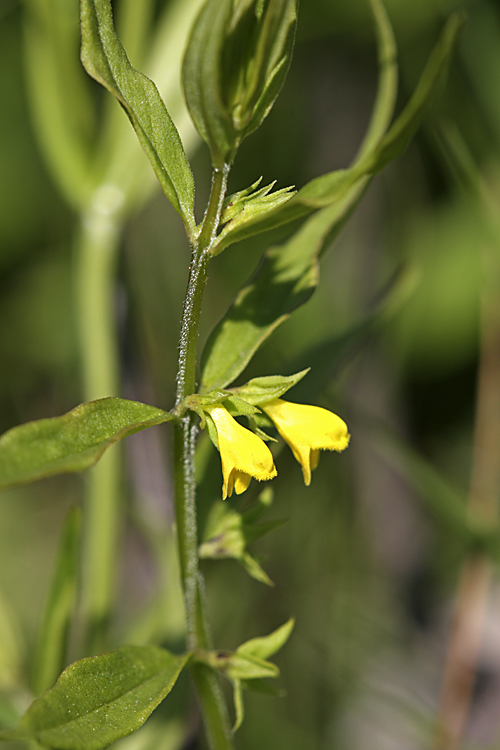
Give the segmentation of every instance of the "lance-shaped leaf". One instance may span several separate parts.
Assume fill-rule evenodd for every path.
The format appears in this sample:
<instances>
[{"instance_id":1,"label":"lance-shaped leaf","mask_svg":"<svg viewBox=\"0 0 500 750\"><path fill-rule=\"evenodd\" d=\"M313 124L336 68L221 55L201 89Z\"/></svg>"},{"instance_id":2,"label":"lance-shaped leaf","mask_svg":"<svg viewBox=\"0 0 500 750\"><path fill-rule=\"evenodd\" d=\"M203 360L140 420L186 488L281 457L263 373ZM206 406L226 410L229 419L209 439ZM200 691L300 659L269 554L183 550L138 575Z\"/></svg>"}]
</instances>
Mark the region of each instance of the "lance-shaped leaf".
<instances>
[{"instance_id":1,"label":"lance-shaped leaf","mask_svg":"<svg viewBox=\"0 0 500 750\"><path fill-rule=\"evenodd\" d=\"M62 416L30 422L11 429L0 437L0 489L36 480L50 475L80 471L93 465L110 445L131 434L172 419L172 415L155 407L119 398L111 397L85 403Z\"/></svg>"},{"instance_id":2,"label":"lance-shaped leaf","mask_svg":"<svg viewBox=\"0 0 500 750\"><path fill-rule=\"evenodd\" d=\"M257 580L273 587L274 584L255 558L247 551L247 546L266 534L282 525L286 520L280 519L262 524L248 523L246 517L230 507L227 502L217 501L213 506L207 521L203 542L199 548L199 558L222 559L232 558L238 560L251 576Z\"/></svg>"},{"instance_id":3,"label":"lance-shaped leaf","mask_svg":"<svg viewBox=\"0 0 500 750\"><path fill-rule=\"evenodd\" d=\"M208 391L217 388L225 388L243 371L256 351L279 325L287 319L292 311L309 299L317 285L319 278L318 256L335 229L339 230L346 210L344 204L326 208L309 218L297 233L285 244L266 251L262 268L239 293L228 312L209 337L202 358L202 391Z\"/></svg>"},{"instance_id":4,"label":"lance-shaped leaf","mask_svg":"<svg viewBox=\"0 0 500 750\"><path fill-rule=\"evenodd\" d=\"M149 159L167 197L181 216L191 237L195 230L194 207L194 183L192 173L177 130L154 83L146 76L132 66L114 29L110 0L81 0L82 60L87 72L113 94L124 108Z\"/></svg>"},{"instance_id":5,"label":"lance-shaped leaf","mask_svg":"<svg viewBox=\"0 0 500 750\"><path fill-rule=\"evenodd\" d=\"M254 378L247 383L239 387L231 389L232 392L249 403L258 406L280 397L297 384L308 372L309 368L305 369L290 376L281 376L279 375Z\"/></svg>"},{"instance_id":6,"label":"lance-shaped leaf","mask_svg":"<svg viewBox=\"0 0 500 750\"><path fill-rule=\"evenodd\" d=\"M241 141L260 125L269 112L283 84L290 64L295 34L297 0L207 0L196 19L189 41L183 67L183 84L188 108L198 131L210 147L214 167L222 168L225 163L231 163Z\"/></svg>"},{"instance_id":7,"label":"lance-shaped leaf","mask_svg":"<svg viewBox=\"0 0 500 750\"><path fill-rule=\"evenodd\" d=\"M26 5L24 28L26 36L24 47L26 76L32 114L35 119L37 136L52 170L53 176L58 182L66 199L78 210L87 205L91 192L95 187L95 177L88 138L93 113L87 77L74 53L79 39L78 5L61 0L29 0Z\"/></svg>"},{"instance_id":8,"label":"lance-shaped leaf","mask_svg":"<svg viewBox=\"0 0 500 750\"><path fill-rule=\"evenodd\" d=\"M34 694L39 694L52 685L63 668L67 637L72 614L76 603L77 587L80 565L81 507L72 507L68 513L62 531L58 554L55 563L53 576L48 599L38 637L33 662L32 687Z\"/></svg>"},{"instance_id":9,"label":"lance-shaped leaf","mask_svg":"<svg viewBox=\"0 0 500 750\"><path fill-rule=\"evenodd\" d=\"M277 678L280 674L278 667L266 660L283 647L289 638L294 627L294 618L292 618L282 626L267 636L252 639L244 643L234 652L209 652L204 655L205 662L226 676L233 684L235 716L234 732L240 727L244 717L242 690L250 687L275 696L277 691L266 689L267 685L263 680L270 678Z\"/></svg>"},{"instance_id":10,"label":"lance-shaped leaf","mask_svg":"<svg viewBox=\"0 0 500 750\"><path fill-rule=\"evenodd\" d=\"M203 354L202 389L225 388L241 373L257 350L278 326L287 319L291 312L310 298L318 282L318 258L341 227L360 199L373 173L385 165L389 153L394 156L404 149L442 82L453 44L463 19L461 14L453 15L445 27L423 74L414 96L387 134L383 135L391 115L394 90L394 49L384 14L376 13L379 36L379 58L387 62L382 66L379 93L370 126L358 160L352 168L320 177L308 184L280 208L271 212L263 220L264 224L245 225L240 233L226 235L233 241L249 236L257 226L259 231L293 219L325 206L309 219L288 242L267 252L261 269L251 281L241 290L229 311L210 336Z\"/></svg>"},{"instance_id":11,"label":"lance-shaped leaf","mask_svg":"<svg viewBox=\"0 0 500 750\"><path fill-rule=\"evenodd\" d=\"M373 1L372 5L378 33L380 75L378 92L370 124L358 155L351 167L326 174L311 180L292 197L266 213L257 213L248 220L229 225L221 232L218 244L214 245L212 252L218 254L229 245L251 236L304 217L320 208L344 202L349 194L354 192L359 200L371 177L403 153L443 84L452 50L464 17L460 12L453 14L447 22L429 59L411 99L389 129L389 123L392 116L396 81L396 63L394 42L388 21L380 3Z\"/></svg>"},{"instance_id":12,"label":"lance-shaped leaf","mask_svg":"<svg viewBox=\"0 0 500 750\"><path fill-rule=\"evenodd\" d=\"M54 687L46 692L34 702L23 716L16 728L0 734L0 740L32 740L56 750L101 750L120 738L130 734L140 727L171 690L190 655L174 655L164 649L153 646L125 646L117 650L100 656L86 658L72 664L62 673Z\"/></svg>"}]
</instances>

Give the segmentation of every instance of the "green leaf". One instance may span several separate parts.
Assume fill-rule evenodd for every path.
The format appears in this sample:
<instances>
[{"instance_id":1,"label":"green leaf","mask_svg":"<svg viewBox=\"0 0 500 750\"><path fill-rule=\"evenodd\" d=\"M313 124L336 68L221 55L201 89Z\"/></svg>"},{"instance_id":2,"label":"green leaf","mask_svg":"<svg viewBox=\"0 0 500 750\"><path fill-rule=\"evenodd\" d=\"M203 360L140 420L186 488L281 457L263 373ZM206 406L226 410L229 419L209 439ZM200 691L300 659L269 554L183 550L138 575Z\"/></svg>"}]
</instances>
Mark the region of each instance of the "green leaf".
<instances>
[{"instance_id":1,"label":"green leaf","mask_svg":"<svg viewBox=\"0 0 500 750\"><path fill-rule=\"evenodd\" d=\"M196 19L188 44L183 67L183 84L188 108L197 129L210 148L214 167L219 168L233 161L237 149L243 139L260 125L269 112L283 84L290 64L295 32L297 0L247 0L237 3L232 0L207 0Z\"/></svg>"},{"instance_id":2,"label":"green leaf","mask_svg":"<svg viewBox=\"0 0 500 750\"><path fill-rule=\"evenodd\" d=\"M241 681L237 680L233 680L233 697L235 712L235 720L234 724L232 728L233 733L237 731L241 725L244 719L244 706L242 692L242 686Z\"/></svg>"},{"instance_id":3,"label":"green leaf","mask_svg":"<svg viewBox=\"0 0 500 750\"><path fill-rule=\"evenodd\" d=\"M378 146L369 157L364 168L372 174L380 171L390 162L401 155L407 147L419 126L424 115L428 110L443 86L446 76L450 58L459 32L465 20L465 11L458 11L450 16L428 61L413 95L405 108L395 121Z\"/></svg>"},{"instance_id":4,"label":"green leaf","mask_svg":"<svg viewBox=\"0 0 500 750\"><path fill-rule=\"evenodd\" d=\"M291 312L310 298L318 282L318 257L357 204L372 175L384 167L389 160L403 152L442 83L451 52L464 16L458 13L450 17L430 58L415 92L409 103L385 136L381 138L382 126L386 123L390 108L385 100L390 98L384 91L392 88L392 84L385 83L374 112L375 125L369 127L367 145L352 168L317 178L309 183L281 207L266 214L258 231L292 220L324 206L316 215L309 218L295 235L281 247L271 249L266 253L264 265L255 278L241 290L226 316L210 335L203 357L202 388L208 390L216 387L223 388L229 384L241 373L257 350L278 326L287 319ZM229 233L221 244L226 246L253 233L257 226L246 225L241 232ZM387 51L387 31L379 32L381 55Z\"/></svg>"},{"instance_id":5,"label":"green leaf","mask_svg":"<svg viewBox=\"0 0 500 750\"><path fill-rule=\"evenodd\" d=\"M226 502L218 501L213 505L208 518L203 541L199 548L199 556L203 559L223 559L232 558L238 561L254 579L271 586L275 585L257 561L247 550L247 546L269 532L281 526L285 521L281 519L262 524L245 523L245 516L233 509ZM261 511L261 505L257 504L258 511ZM253 518L257 517L254 512Z\"/></svg>"},{"instance_id":6,"label":"green leaf","mask_svg":"<svg viewBox=\"0 0 500 750\"><path fill-rule=\"evenodd\" d=\"M299 402L313 402L327 387L338 374L359 352L366 342L400 310L413 292L418 281L415 269L407 264L397 269L383 286L376 291L365 315L340 333L329 337L306 349L298 356L286 364L288 369L294 370L308 365L310 369L307 380L299 382L294 393L294 399Z\"/></svg>"},{"instance_id":7,"label":"green leaf","mask_svg":"<svg viewBox=\"0 0 500 750\"><path fill-rule=\"evenodd\" d=\"M276 694L274 691L267 689L263 680L267 678L277 678L280 674L278 667L266 660L284 646L290 636L294 626L294 618L291 618L288 622L266 637L251 639L240 646L234 653L222 656L220 669L233 684L233 695L235 710L235 723L233 727L233 733L241 726L244 716L242 689L252 687L268 694Z\"/></svg>"},{"instance_id":8,"label":"green leaf","mask_svg":"<svg viewBox=\"0 0 500 750\"><path fill-rule=\"evenodd\" d=\"M249 680L271 678L278 678L280 674L279 668L270 662L251 655L241 654L238 650L232 654L225 672L229 679L244 679Z\"/></svg>"},{"instance_id":9,"label":"green leaf","mask_svg":"<svg viewBox=\"0 0 500 750\"><path fill-rule=\"evenodd\" d=\"M101 750L120 738L130 734L140 727L173 687L182 669L190 658L190 654L178 656L156 646L125 646L117 650L100 656L86 658L72 664L62 673L54 687L46 692L31 705L16 728L3 733L0 738L7 740L35 740L41 744L57 750Z\"/></svg>"},{"instance_id":10,"label":"green leaf","mask_svg":"<svg viewBox=\"0 0 500 750\"><path fill-rule=\"evenodd\" d=\"M290 240L281 246L271 248L266 252L261 269L239 293L227 314L210 335L202 357L202 379L201 388L204 392L217 388L224 388L236 379L245 368L254 354L278 326L286 320L294 309L306 302L315 290L319 279L318 255L343 218L344 210L337 205L322 210L308 220Z\"/></svg>"},{"instance_id":11,"label":"green leaf","mask_svg":"<svg viewBox=\"0 0 500 750\"><path fill-rule=\"evenodd\" d=\"M290 376L279 376L281 375L260 377L252 379L242 386L230 389L242 399L247 402L258 406L280 397L299 382L308 372L309 368Z\"/></svg>"},{"instance_id":12,"label":"green leaf","mask_svg":"<svg viewBox=\"0 0 500 750\"><path fill-rule=\"evenodd\" d=\"M396 52L391 27L381 4L376 0L371 1L377 28L380 74L377 98L368 129L357 157L350 168L329 173L316 178L305 185L289 200L265 213L258 213L247 221L221 232L219 242L213 249L214 254L219 253L229 245L246 238L301 218L323 207L340 204L344 206L344 216L348 214L360 199L370 179L390 162L403 153L443 84L452 50L464 18L463 13L457 12L449 18L423 72L416 89L408 104L386 133L393 111L397 80L396 65Z\"/></svg>"},{"instance_id":13,"label":"green leaf","mask_svg":"<svg viewBox=\"0 0 500 750\"><path fill-rule=\"evenodd\" d=\"M68 513L62 530L60 545L43 620L39 630L33 665L32 685L34 694L38 695L53 684L63 667L67 635L76 600L80 560L81 507L72 507Z\"/></svg>"},{"instance_id":14,"label":"green leaf","mask_svg":"<svg viewBox=\"0 0 500 750\"><path fill-rule=\"evenodd\" d=\"M120 439L151 426L163 423L174 418L167 412L141 403L113 397L84 403L62 416L27 423L11 429L0 437L0 489L32 481L55 474L81 471L96 463L106 449Z\"/></svg>"},{"instance_id":15,"label":"green leaf","mask_svg":"<svg viewBox=\"0 0 500 750\"><path fill-rule=\"evenodd\" d=\"M9 703L14 702L14 691L23 684L23 672L24 650L23 633L12 607L0 590L0 727L3 725L1 704L4 699L3 694L5 690L5 701Z\"/></svg>"},{"instance_id":16,"label":"green leaf","mask_svg":"<svg viewBox=\"0 0 500 750\"><path fill-rule=\"evenodd\" d=\"M234 236L235 232L241 231L245 226L253 226L261 217L266 215L290 201L296 191L290 186L271 193L274 182L250 195L246 195L240 198L230 201L222 215L221 224L225 225L218 237L217 243L212 253L215 256L224 250L226 246L225 240L226 236Z\"/></svg>"},{"instance_id":17,"label":"green leaf","mask_svg":"<svg viewBox=\"0 0 500 750\"><path fill-rule=\"evenodd\" d=\"M126 111L167 197L181 216L191 237L195 232L194 205L194 183L192 173L177 130L170 117L155 85L150 79L132 66L114 29L110 0L81 0L82 60L87 72L114 95Z\"/></svg>"},{"instance_id":18,"label":"green leaf","mask_svg":"<svg viewBox=\"0 0 500 750\"><path fill-rule=\"evenodd\" d=\"M393 116L397 93L398 83L397 48L392 27L383 4L380 0L369 0L374 19L377 38L378 60L378 71L379 75L377 93L369 125L355 161L359 161L362 157L371 152L378 144L386 132Z\"/></svg>"},{"instance_id":19,"label":"green leaf","mask_svg":"<svg viewBox=\"0 0 500 750\"><path fill-rule=\"evenodd\" d=\"M251 577L267 586L274 587L274 583L260 564L247 550L240 556L239 561L242 566Z\"/></svg>"},{"instance_id":20,"label":"green leaf","mask_svg":"<svg viewBox=\"0 0 500 750\"><path fill-rule=\"evenodd\" d=\"M87 205L90 194L95 185L89 138L92 128L92 109L88 81L75 53L79 40L78 5L64 0L27 0L24 28L26 35L24 49L28 91L37 134L53 174L67 200L78 210Z\"/></svg>"},{"instance_id":21,"label":"green leaf","mask_svg":"<svg viewBox=\"0 0 500 750\"><path fill-rule=\"evenodd\" d=\"M239 646L236 652L240 655L251 656L261 660L265 660L272 656L284 646L288 640L293 630L295 623L295 618L290 618L287 622L269 635L252 639Z\"/></svg>"}]
</instances>

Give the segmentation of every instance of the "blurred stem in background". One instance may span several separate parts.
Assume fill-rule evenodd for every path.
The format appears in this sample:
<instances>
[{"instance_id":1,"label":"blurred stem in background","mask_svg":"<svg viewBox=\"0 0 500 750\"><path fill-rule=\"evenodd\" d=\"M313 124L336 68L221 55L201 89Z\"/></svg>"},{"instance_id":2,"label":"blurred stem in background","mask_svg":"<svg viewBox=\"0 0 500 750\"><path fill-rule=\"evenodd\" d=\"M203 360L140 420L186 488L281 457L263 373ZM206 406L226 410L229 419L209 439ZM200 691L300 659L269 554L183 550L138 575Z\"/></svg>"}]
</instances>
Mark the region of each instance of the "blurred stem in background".
<instances>
[{"instance_id":1,"label":"blurred stem in background","mask_svg":"<svg viewBox=\"0 0 500 750\"><path fill-rule=\"evenodd\" d=\"M483 265L480 344L471 476L468 506L471 523L486 532L498 525L500 492L500 301L499 292L500 286L500 231L496 217L497 210L479 176L458 133L450 130L444 137L464 181L480 198L490 241L483 246ZM460 571L438 713L434 750L457 750L461 745L471 707L492 576L492 562L478 550L469 554Z\"/></svg>"},{"instance_id":2,"label":"blurred stem in background","mask_svg":"<svg viewBox=\"0 0 500 750\"><path fill-rule=\"evenodd\" d=\"M120 394L119 355L115 303L115 272L125 220L146 200L155 183L148 162L127 119L116 102L107 99L98 125L87 79L79 60L79 9L77 0L30 0L27 4L25 54L30 102L42 151L64 198L78 215L78 230L74 250L75 293L81 368L82 402ZM82 602L83 634L87 652L96 653L106 648L106 631L114 599L120 518L121 474L119 449L115 447L90 473L86 490L82 572ZM116 20L120 35L134 64L147 54L146 70L155 81L175 120L188 153L196 146L198 138L190 122L180 89L180 69L184 42L200 0L172 0L155 26L153 41L149 36L153 5L149 0L122 0Z\"/></svg>"},{"instance_id":3,"label":"blurred stem in background","mask_svg":"<svg viewBox=\"0 0 500 750\"><path fill-rule=\"evenodd\" d=\"M88 401L107 396L120 395L119 356L115 316L115 274L121 235L121 226L113 204L121 204L122 192L109 186L98 191L91 210L84 215L76 245L77 315L79 327L83 390L83 399ZM120 467L121 451L115 450L109 452L93 470L88 478L86 504L86 530L83 553L82 607L85 617L91 651L99 651L105 647L105 633L114 593L116 562L120 524Z\"/></svg>"}]
</instances>

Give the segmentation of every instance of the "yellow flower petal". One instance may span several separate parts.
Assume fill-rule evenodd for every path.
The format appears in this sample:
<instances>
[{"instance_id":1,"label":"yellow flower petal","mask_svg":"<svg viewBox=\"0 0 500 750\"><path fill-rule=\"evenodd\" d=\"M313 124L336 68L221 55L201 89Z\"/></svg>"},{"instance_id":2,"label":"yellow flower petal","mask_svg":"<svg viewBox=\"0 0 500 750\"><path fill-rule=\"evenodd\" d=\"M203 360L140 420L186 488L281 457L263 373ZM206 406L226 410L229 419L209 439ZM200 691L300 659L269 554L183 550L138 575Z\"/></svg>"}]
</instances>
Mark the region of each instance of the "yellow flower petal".
<instances>
[{"instance_id":1,"label":"yellow flower petal","mask_svg":"<svg viewBox=\"0 0 500 750\"><path fill-rule=\"evenodd\" d=\"M271 452L264 442L255 434L238 423L221 404L204 407L212 418L217 430L218 445L221 459L223 478L223 488L222 493L223 499L232 495L233 488L239 495L248 488L252 477L260 481L266 481L273 478L277 473Z\"/></svg>"},{"instance_id":2,"label":"yellow flower petal","mask_svg":"<svg viewBox=\"0 0 500 750\"><path fill-rule=\"evenodd\" d=\"M311 471L317 467L319 460L319 450L326 450L342 451L347 447L350 437L346 424L338 416L327 410L316 406L292 403L280 399L276 399L260 406L272 420L281 435L291 448L296 459L301 464L305 484L309 486L311 479Z\"/></svg>"}]
</instances>

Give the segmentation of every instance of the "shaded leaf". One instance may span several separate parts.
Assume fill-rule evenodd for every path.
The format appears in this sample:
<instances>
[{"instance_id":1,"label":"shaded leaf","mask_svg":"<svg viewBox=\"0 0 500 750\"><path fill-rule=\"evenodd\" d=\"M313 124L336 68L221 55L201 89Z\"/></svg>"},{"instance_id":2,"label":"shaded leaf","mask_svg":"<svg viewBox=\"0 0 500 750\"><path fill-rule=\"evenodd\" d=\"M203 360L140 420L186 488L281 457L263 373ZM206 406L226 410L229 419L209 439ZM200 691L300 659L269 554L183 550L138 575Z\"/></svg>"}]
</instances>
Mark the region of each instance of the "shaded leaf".
<instances>
[{"instance_id":1,"label":"shaded leaf","mask_svg":"<svg viewBox=\"0 0 500 750\"><path fill-rule=\"evenodd\" d=\"M226 502L218 501L212 507L207 523L203 542L199 548L199 556L203 559L236 559L254 579L271 586L274 584L255 558L247 550L248 545L275 529L280 527L285 521L280 519L263 524L245 523L245 516L233 509ZM253 518L258 517L254 513Z\"/></svg>"},{"instance_id":2,"label":"shaded leaf","mask_svg":"<svg viewBox=\"0 0 500 750\"><path fill-rule=\"evenodd\" d=\"M257 350L278 326L288 318L292 311L309 299L317 285L319 277L318 256L334 230L343 218L343 210L337 205L322 210L308 220L290 240L281 246L270 248L266 253L260 270L239 293L226 315L209 336L202 358L202 391L208 391L217 388L224 388L236 379L245 368Z\"/></svg>"},{"instance_id":3,"label":"shaded leaf","mask_svg":"<svg viewBox=\"0 0 500 750\"><path fill-rule=\"evenodd\" d=\"M230 0L207 0L196 19L187 47L183 68L183 85L188 108L198 131L211 149L213 167L220 168L233 161L237 149L244 137L257 128L269 112L284 82L290 63L294 40L296 17L296 0L253 0L237 3Z\"/></svg>"},{"instance_id":4,"label":"shaded leaf","mask_svg":"<svg viewBox=\"0 0 500 750\"><path fill-rule=\"evenodd\" d=\"M359 160L373 149L380 141L385 134L393 116L397 94L398 80L397 57L397 49L392 27L384 6L380 0L370 0L370 4L374 18L377 38L378 62L378 84L376 98L369 125L355 161Z\"/></svg>"},{"instance_id":5,"label":"shaded leaf","mask_svg":"<svg viewBox=\"0 0 500 750\"><path fill-rule=\"evenodd\" d=\"M24 646L22 628L20 627L12 607L0 590L0 728L3 724L2 717L2 703L4 699L8 706L13 696L13 691L22 685ZM4 690L6 694L5 699L2 694ZM12 712L6 711L6 717Z\"/></svg>"},{"instance_id":6,"label":"shaded leaf","mask_svg":"<svg viewBox=\"0 0 500 750\"><path fill-rule=\"evenodd\" d=\"M178 133L154 83L146 76L132 66L114 29L110 0L81 0L82 60L87 72L114 95L126 111L167 197L181 216L191 237L195 232L194 206L194 183L192 173Z\"/></svg>"},{"instance_id":7,"label":"shaded leaf","mask_svg":"<svg viewBox=\"0 0 500 750\"><path fill-rule=\"evenodd\" d=\"M77 209L86 206L95 182L88 137L90 130L92 111L91 100L87 85L88 81L75 53L79 40L78 5L64 0L28 0L25 19L26 43L24 47L27 82L37 133L55 178L58 182L67 200Z\"/></svg>"},{"instance_id":8,"label":"shaded leaf","mask_svg":"<svg viewBox=\"0 0 500 750\"><path fill-rule=\"evenodd\" d=\"M295 401L314 401L337 375L359 352L363 346L390 318L401 309L413 292L418 278L411 266L402 266L394 272L387 282L376 293L365 315L342 332L323 340L302 352L292 360L284 365L289 369L294 370L308 366L310 370L307 379L298 383L294 395Z\"/></svg>"},{"instance_id":9,"label":"shaded leaf","mask_svg":"<svg viewBox=\"0 0 500 750\"><path fill-rule=\"evenodd\" d=\"M62 669L69 625L76 599L80 560L81 507L74 507L69 510L62 530L59 550L55 565L53 577L42 623L38 633L37 644L33 661L33 671L32 684L34 694L38 695L53 684Z\"/></svg>"},{"instance_id":10,"label":"shaded leaf","mask_svg":"<svg viewBox=\"0 0 500 750\"><path fill-rule=\"evenodd\" d=\"M80 471L94 464L108 447L122 438L149 427L172 419L172 415L155 407L119 398L111 397L85 403L62 416L30 422L11 429L0 437L0 489L61 473Z\"/></svg>"},{"instance_id":11,"label":"shaded leaf","mask_svg":"<svg viewBox=\"0 0 500 750\"><path fill-rule=\"evenodd\" d=\"M286 203L263 216L258 216L231 232L226 232L220 241L223 247L244 238L303 216L329 203L333 204L322 209L314 216L309 218L294 236L285 244L267 251L262 268L240 292L227 314L212 333L203 352L202 369L202 389L227 386L243 371L256 351L279 325L287 319L291 312L310 298L318 282L318 258L343 225L361 198L370 178L367 168L361 167L383 138L392 116L397 83L396 54L392 30L382 5L376 0L372 4L377 29L380 71L378 92L371 120L356 163L351 169L334 172L308 184Z\"/></svg>"},{"instance_id":12,"label":"shaded leaf","mask_svg":"<svg viewBox=\"0 0 500 750\"><path fill-rule=\"evenodd\" d=\"M242 691L242 685L240 680L233 680L233 699L235 711L235 721L231 731L235 732L239 729L244 719L244 707Z\"/></svg>"},{"instance_id":13,"label":"shaded leaf","mask_svg":"<svg viewBox=\"0 0 500 750\"><path fill-rule=\"evenodd\" d=\"M396 82L396 54L392 32L386 15L378 0L373 0L372 5L377 28L380 74L378 93L368 130L355 162L348 169L340 170L315 178L304 186L289 200L265 214L258 214L249 221L235 227L233 231L225 230L220 235L220 247L216 245L212 251L216 254L232 243L301 218L323 207L331 205L343 204L346 215L360 198L371 177L404 152L443 84L452 50L464 18L463 13L457 12L449 18L429 59L414 93L407 105L387 131L393 112Z\"/></svg>"},{"instance_id":14,"label":"shaded leaf","mask_svg":"<svg viewBox=\"0 0 500 750\"><path fill-rule=\"evenodd\" d=\"M420 124L422 119L444 84L450 58L459 31L465 21L465 11L458 11L450 16L441 33L438 41L430 56L413 95L408 103L367 161L366 168L370 173L381 171L388 163L402 154L413 137Z\"/></svg>"},{"instance_id":15,"label":"shaded leaf","mask_svg":"<svg viewBox=\"0 0 500 750\"><path fill-rule=\"evenodd\" d=\"M116 740L130 734L141 726L152 712L171 690L190 655L176 656L165 650L154 646L125 646L117 650L100 656L83 659L69 666L61 675L54 687L35 701L21 719L18 727L0 735L1 740L32 739L43 745L59 750L101 750Z\"/></svg>"}]
</instances>

